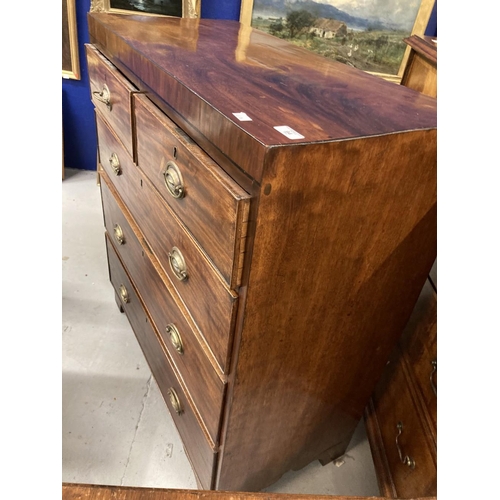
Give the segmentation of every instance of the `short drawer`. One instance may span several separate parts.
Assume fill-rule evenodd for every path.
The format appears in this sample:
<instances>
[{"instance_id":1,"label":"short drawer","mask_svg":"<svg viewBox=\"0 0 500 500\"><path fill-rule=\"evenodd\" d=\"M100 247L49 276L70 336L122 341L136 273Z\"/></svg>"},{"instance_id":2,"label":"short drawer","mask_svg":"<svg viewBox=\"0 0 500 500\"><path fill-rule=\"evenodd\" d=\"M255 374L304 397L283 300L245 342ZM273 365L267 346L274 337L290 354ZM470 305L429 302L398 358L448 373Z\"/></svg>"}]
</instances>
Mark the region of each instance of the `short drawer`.
<instances>
[{"instance_id":1,"label":"short drawer","mask_svg":"<svg viewBox=\"0 0 500 500\"><path fill-rule=\"evenodd\" d=\"M99 113L96 113L96 122L98 142L100 164L114 184L118 187L126 183L129 175L128 172L132 169L138 168L134 164L131 156L126 150L116 134L104 120Z\"/></svg>"},{"instance_id":2,"label":"short drawer","mask_svg":"<svg viewBox=\"0 0 500 500\"><path fill-rule=\"evenodd\" d=\"M132 158L134 158L132 115L132 95L137 89L91 44L85 44L86 49L91 95L92 101L98 111L110 124Z\"/></svg>"},{"instance_id":3,"label":"short drawer","mask_svg":"<svg viewBox=\"0 0 500 500\"><path fill-rule=\"evenodd\" d=\"M106 238L110 279L115 291L118 295L153 375L165 400L185 447L187 455L200 482L205 489L209 489L212 484L212 478L217 452L209 443L203 432L177 377L164 352L162 346L129 278L108 238Z\"/></svg>"},{"instance_id":4,"label":"short drawer","mask_svg":"<svg viewBox=\"0 0 500 500\"><path fill-rule=\"evenodd\" d=\"M126 209L107 184L105 176L102 176L101 189L105 224L107 232L114 244L116 250L132 278L151 318L165 345L174 363L213 442L217 443L225 385L214 370L179 306L180 299L172 296L158 272L156 261L147 248L143 248L140 243L141 236L138 229L125 213Z\"/></svg>"},{"instance_id":5,"label":"short drawer","mask_svg":"<svg viewBox=\"0 0 500 500\"><path fill-rule=\"evenodd\" d=\"M373 397L373 405L389 470L392 485L385 484L381 486L381 495L400 498L432 496L436 496L437 480L437 458L436 449L432 440L427 434L427 427L409 388L409 378L398 352L392 359L390 364Z\"/></svg>"},{"instance_id":6,"label":"short drawer","mask_svg":"<svg viewBox=\"0 0 500 500\"><path fill-rule=\"evenodd\" d=\"M240 284L241 273L247 228L250 196L234 181L176 125L144 95L136 95L134 99L137 136L137 163L158 191L164 200L181 220L213 262L229 285L234 288Z\"/></svg>"},{"instance_id":7,"label":"short drawer","mask_svg":"<svg viewBox=\"0 0 500 500\"><path fill-rule=\"evenodd\" d=\"M131 161L126 152L104 122L99 123L109 141L109 151L116 151L122 167L120 175L108 174L108 178L115 187L120 197L130 212L155 257L177 291L221 370L226 373L231 344L238 297L237 293L228 288L227 284L205 256L192 237L182 226L149 181ZM176 268L182 261L186 267L186 278L182 274L182 270ZM106 174L110 171L110 165L103 165ZM98 139L101 146L102 133Z\"/></svg>"},{"instance_id":8,"label":"short drawer","mask_svg":"<svg viewBox=\"0 0 500 500\"><path fill-rule=\"evenodd\" d=\"M428 278L424 286L408 323L401 338L401 347L412 377L419 389L421 397L431 419L433 432L436 438L437 422L437 295Z\"/></svg>"}]
</instances>

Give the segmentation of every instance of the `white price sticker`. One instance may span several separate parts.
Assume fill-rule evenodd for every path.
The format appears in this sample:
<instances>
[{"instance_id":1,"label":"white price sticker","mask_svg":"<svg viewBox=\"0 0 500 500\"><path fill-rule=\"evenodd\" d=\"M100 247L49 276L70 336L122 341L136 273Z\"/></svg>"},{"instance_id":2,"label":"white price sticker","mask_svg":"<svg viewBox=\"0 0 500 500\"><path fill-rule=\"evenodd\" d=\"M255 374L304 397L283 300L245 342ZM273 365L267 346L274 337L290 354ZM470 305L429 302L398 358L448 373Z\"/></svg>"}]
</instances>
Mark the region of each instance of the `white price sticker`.
<instances>
[{"instance_id":1,"label":"white price sticker","mask_svg":"<svg viewBox=\"0 0 500 500\"><path fill-rule=\"evenodd\" d=\"M240 121L252 121L252 120L246 113L242 112L237 112L239 113L233 113L234 116Z\"/></svg>"},{"instance_id":2,"label":"white price sticker","mask_svg":"<svg viewBox=\"0 0 500 500\"><path fill-rule=\"evenodd\" d=\"M288 126L275 126L274 129L277 129L276 130L290 139L303 139L306 137L299 133Z\"/></svg>"}]
</instances>

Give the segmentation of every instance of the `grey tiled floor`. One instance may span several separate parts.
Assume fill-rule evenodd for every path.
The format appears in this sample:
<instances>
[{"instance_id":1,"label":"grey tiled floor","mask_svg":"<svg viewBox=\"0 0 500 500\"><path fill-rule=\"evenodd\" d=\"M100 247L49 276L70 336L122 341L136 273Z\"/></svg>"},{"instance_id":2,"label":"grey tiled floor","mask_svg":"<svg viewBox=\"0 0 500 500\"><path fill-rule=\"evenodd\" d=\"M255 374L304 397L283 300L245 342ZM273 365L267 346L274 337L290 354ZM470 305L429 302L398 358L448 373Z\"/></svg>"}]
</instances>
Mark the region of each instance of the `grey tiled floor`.
<instances>
[{"instance_id":1,"label":"grey tiled floor","mask_svg":"<svg viewBox=\"0 0 500 500\"><path fill-rule=\"evenodd\" d=\"M168 488L196 489L196 481L178 434L125 315L119 313L108 278L99 190L94 172L67 169L62 188L62 267L62 369L62 482ZM361 422L343 459L323 467L316 461L299 471L287 473L266 491L275 492L374 496L379 494L368 442Z\"/></svg>"}]
</instances>

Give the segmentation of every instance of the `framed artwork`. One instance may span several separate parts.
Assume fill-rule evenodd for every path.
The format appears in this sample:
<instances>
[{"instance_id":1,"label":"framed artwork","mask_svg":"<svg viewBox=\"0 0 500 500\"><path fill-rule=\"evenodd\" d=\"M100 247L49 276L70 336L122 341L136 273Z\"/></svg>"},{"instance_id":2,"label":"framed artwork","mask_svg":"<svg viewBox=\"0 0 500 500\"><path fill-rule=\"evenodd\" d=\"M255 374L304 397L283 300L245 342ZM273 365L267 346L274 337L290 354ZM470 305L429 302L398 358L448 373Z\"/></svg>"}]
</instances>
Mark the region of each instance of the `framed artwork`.
<instances>
[{"instance_id":1,"label":"framed artwork","mask_svg":"<svg viewBox=\"0 0 500 500\"><path fill-rule=\"evenodd\" d=\"M133 13L142 14L161 15L179 17L197 18L200 16L201 0L91 0L91 12L108 12L125 13L129 14Z\"/></svg>"},{"instance_id":2,"label":"framed artwork","mask_svg":"<svg viewBox=\"0 0 500 500\"><path fill-rule=\"evenodd\" d=\"M412 35L423 35L427 26L435 0L241 0L240 23L266 32L324 56L398 83L400 82L411 50L403 40Z\"/></svg>"},{"instance_id":3,"label":"framed artwork","mask_svg":"<svg viewBox=\"0 0 500 500\"><path fill-rule=\"evenodd\" d=\"M65 78L80 80L80 71L78 47L76 17L75 4L75 0L62 0L62 77Z\"/></svg>"}]
</instances>

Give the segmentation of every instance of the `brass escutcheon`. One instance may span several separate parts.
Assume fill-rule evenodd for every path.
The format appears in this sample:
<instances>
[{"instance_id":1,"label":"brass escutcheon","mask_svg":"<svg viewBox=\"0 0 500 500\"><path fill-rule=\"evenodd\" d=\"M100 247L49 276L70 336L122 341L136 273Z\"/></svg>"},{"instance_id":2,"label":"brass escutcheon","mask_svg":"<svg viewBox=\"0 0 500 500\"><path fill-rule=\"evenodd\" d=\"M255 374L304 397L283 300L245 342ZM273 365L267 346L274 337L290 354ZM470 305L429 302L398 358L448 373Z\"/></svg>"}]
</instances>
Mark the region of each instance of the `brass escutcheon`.
<instances>
[{"instance_id":1,"label":"brass escutcheon","mask_svg":"<svg viewBox=\"0 0 500 500\"><path fill-rule=\"evenodd\" d=\"M172 387L168 389L168 394L170 402L175 412L179 415L183 413L183 409L180 401L176 393L175 389Z\"/></svg>"},{"instance_id":2,"label":"brass escutcheon","mask_svg":"<svg viewBox=\"0 0 500 500\"><path fill-rule=\"evenodd\" d=\"M163 171L164 181L167 189L171 196L177 199L184 197L185 193L183 181L182 176L178 167L173 161L168 161L166 167L164 173Z\"/></svg>"},{"instance_id":3,"label":"brass escutcheon","mask_svg":"<svg viewBox=\"0 0 500 500\"><path fill-rule=\"evenodd\" d=\"M187 271L185 260L181 252L177 247L173 247L170 253L168 253L169 261L170 266L172 271L178 280L183 281L187 280L188 276Z\"/></svg>"},{"instance_id":4,"label":"brass escutcheon","mask_svg":"<svg viewBox=\"0 0 500 500\"><path fill-rule=\"evenodd\" d=\"M114 227L114 234L115 238L119 245L121 245L125 243L124 233L119 224L115 224Z\"/></svg>"},{"instance_id":5,"label":"brass escutcheon","mask_svg":"<svg viewBox=\"0 0 500 500\"><path fill-rule=\"evenodd\" d=\"M119 288L121 298L124 303L128 303L129 301L129 296L128 292L126 288L122 283Z\"/></svg>"},{"instance_id":6,"label":"brass escutcheon","mask_svg":"<svg viewBox=\"0 0 500 500\"><path fill-rule=\"evenodd\" d=\"M105 83L102 89L99 93L99 91L93 91L93 95L95 99L105 104L110 112L112 108L110 91L108 87Z\"/></svg>"},{"instance_id":7,"label":"brass escutcheon","mask_svg":"<svg viewBox=\"0 0 500 500\"><path fill-rule=\"evenodd\" d=\"M178 353L182 355L184 351L182 340L179 332L175 325L171 323L166 326L166 330L170 337L170 340L172 344Z\"/></svg>"},{"instance_id":8,"label":"brass escutcheon","mask_svg":"<svg viewBox=\"0 0 500 500\"><path fill-rule=\"evenodd\" d=\"M109 162L112 169L115 175L121 175L122 172L120 162L118 157L116 153L112 153L111 157L109 158Z\"/></svg>"}]
</instances>

